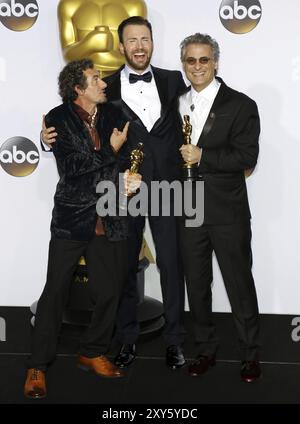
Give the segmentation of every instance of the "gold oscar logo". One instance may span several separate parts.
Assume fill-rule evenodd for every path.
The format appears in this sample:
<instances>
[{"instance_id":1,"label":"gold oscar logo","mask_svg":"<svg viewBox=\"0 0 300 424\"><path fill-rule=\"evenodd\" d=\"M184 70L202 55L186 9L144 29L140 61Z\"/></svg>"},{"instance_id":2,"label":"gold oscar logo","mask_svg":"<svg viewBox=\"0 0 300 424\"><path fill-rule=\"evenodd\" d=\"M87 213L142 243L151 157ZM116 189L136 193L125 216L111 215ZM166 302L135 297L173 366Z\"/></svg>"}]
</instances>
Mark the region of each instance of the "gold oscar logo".
<instances>
[{"instance_id":1,"label":"gold oscar logo","mask_svg":"<svg viewBox=\"0 0 300 424\"><path fill-rule=\"evenodd\" d=\"M107 76L118 70L124 63L124 57L119 50L118 26L123 20L132 16L147 16L147 8L144 0L61 0L57 1L58 5L58 14L60 37L63 54L66 62L85 57L90 59L94 62L96 67L101 73L101 77Z\"/></svg>"},{"instance_id":2,"label":"gold oscar logo","mask_svg":"<svg viewBox=\"0 0 300 424\"><path fill-rule=\"evenodd\" d=\"M39 8L36 0L0 0L0 20L3 25L9 29L15 31L24 31L32 27L36 21L38 17L39 12Z\"/></svg>"},{"instance_id":3,"label":"gold oscar logo","mask_svg":"<svg viewBox=\"0 0 300 424\"><path fill-rule=\"evenodd\" d=\"M0 149L0 164L5 172L13 176L18 177L24 177L29 175L37 168L39 161L39 153L37 148L34 143L30 140L23 137L17 136L9 139L4 143Z\"/></svg>"},{"instance_id":4,"label":"gold oscar logo","mask_svg":"<svg viewBox=\"0 0 300 424\"><path fill-rule=\"evenodd\" d=\"M259 22L261 18L262 13L262 9L259 0L223 0L220 6L219 13L220 19L224 27L229 31L236 34L242 34L247 33L251 31L256 27Z\"/></svg>"}]
</instances>

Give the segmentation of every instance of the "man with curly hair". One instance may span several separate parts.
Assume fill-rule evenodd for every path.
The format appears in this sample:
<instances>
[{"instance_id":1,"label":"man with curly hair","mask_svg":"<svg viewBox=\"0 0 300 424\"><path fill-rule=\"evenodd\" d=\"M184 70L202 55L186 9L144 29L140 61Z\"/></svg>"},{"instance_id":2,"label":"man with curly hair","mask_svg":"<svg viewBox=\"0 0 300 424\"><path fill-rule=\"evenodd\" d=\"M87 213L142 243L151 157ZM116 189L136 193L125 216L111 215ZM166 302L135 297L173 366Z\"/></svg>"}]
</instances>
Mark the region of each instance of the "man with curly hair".
<instances>
[{"instance_id":1,"label":"man with curly hair","mask_svg":"<svg viewBox=\"0 0 300 424\"><path fill-rule=\"evenodd\" d=\"M124 375L105 355L110 343L120 295L127 272L127 226L121 217L100 218L96 212L97 195L96 186L101 179L115 181L118 175L118 152L126 140L129 123L120 131L124 124L122 114L114 107L106 103L105 82L100 79L99 74L91 60L84 59L67 64L59 75L59 90L63 103L49 112L45 119L48 126L55 126L58 130L57 142L52 147L56 159L59 177L54 199L49 250L47 281L38 303L33 337L32 354L29 361L24 393L28 397L36 399L46 397L46 384L45 375L47 367L55 358L57 342L62 320L62 315L67 299L72 278L80 257L84 255L86 259L90 294L94 307L91 322L82 338L79 351L78 367L104 377L118 378ZM138 186L139 176L131 176L127 175L127 187Z\"/></svg>"}]
</instances>

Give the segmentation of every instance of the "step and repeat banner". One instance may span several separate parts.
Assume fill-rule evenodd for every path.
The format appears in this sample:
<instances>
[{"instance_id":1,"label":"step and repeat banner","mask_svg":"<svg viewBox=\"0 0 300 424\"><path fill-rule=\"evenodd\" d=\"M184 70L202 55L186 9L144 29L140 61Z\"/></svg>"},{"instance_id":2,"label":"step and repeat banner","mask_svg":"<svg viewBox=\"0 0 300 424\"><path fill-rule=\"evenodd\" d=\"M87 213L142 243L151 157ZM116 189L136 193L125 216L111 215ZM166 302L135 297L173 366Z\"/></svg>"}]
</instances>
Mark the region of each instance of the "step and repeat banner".
<instances>
[{"instance_id":1,"label":"step and repeat banner","mask_svg":"<svg viewBox=\"0 0 300 424\"><path fill-rule=\"evenodd\" d=\"M260 157L255 171L247 180L248 190L252 213L253 251L253 269L261 313L298 314L300 309L300 254L299 250L300 230L300 192L299 188L300 134L300 53L299 36L300 0L290 0L285 3L279 0L163 0L146 0L148 16L153 25L155 49L152 64L169 69L180 69L179 44L183 38L196 32L208 33L219 42L221 50L219 74L228 85L247 94L257 102L261 118ZM58 177L52 153L42 153L39 142L42 115L61 102L57 92L57 75L65 63L60 39L57 7L60 0L0 0L0 202L0 305L5 306L27 306L38 298L45 283L50 222L54 193ZM78 34L84 30L84 17L90 13L96 26L105 23L115 29L117 19L122 20L127 6L139 8L139 0L63 0L83 9L77 17ZM226 294L217 264L214 262L213 308L220 312L230 310ZM159 276L154 263L146 270L146 294L161 299ZM145 235L151 251L156 255L148 228Z\"/></svg>"}]
</instances>

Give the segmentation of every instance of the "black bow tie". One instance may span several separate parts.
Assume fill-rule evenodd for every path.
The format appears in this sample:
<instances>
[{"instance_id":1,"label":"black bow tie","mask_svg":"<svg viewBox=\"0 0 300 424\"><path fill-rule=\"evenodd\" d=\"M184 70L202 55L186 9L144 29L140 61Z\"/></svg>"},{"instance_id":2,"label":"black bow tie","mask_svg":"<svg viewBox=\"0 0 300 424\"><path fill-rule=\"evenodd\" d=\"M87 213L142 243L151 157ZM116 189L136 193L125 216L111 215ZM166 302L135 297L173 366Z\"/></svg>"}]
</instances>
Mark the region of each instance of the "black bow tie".
<instances>
[{"instance_id":1,"label":"black bow tie","mask_svg":"<svg viewBox=\"0 0 300 424\"><path fill-rule=\"evenodd\" d=\"M136 74L130 73L129 76L129 80L130 84L136 83L136 82L140 80L144 81L148 83L151 82L152 78L152 74L149 70L147 73L140 75L141 74Z\"/></svg>"}]
</instances>

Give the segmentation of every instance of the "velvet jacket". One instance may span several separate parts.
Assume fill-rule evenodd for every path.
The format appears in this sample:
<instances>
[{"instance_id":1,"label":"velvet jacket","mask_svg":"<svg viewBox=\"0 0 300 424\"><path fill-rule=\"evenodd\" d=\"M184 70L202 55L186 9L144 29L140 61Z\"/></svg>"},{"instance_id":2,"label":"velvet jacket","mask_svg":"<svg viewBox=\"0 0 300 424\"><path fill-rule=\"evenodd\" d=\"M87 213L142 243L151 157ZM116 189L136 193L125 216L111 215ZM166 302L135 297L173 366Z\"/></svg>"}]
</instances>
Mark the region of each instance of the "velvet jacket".
<instances>
[{"instance_id":1,"label":"velvet jacket","mask_svg":"<svg viewBox=\"0 0 300 424\"><path fill-rule=\"evenodd\" d=\"M202 132L197 143L198 147L202 148L202 155L198 169L199 174L204 182L204 224L231 224L241 221L249 220L251 217L244 174L244 170L256 167L259 149L260 120L256 103L246 95L227 86L222 79L217 77L221 85L212 106ZM179 114L177 121L179 125L177 131L181 133L182 120Z\"/></svg>"},{"instance_id":2,"label":"velvet jacket","mask_svg":"<svg viewBox=\"0 0 300 424\"><path fill-rule=\"evenodd\" d=\"M47 127L54 126L58 134L53 147L53 152L55 156L59 175L59 179L54 197L54 205L51 224L51 232L54 237L64 239L86 241L90 240L95 233L97 215L96 206L99 196L96 192L96 186L102 180L109 180L117 183L119 167L119 159L110 146L110 138L113 128L123 129L125 122L119 110L108 104L98 105L98 116L97 129L101 142L101 147L99 151L95 151L90 134L82 119L77 114L72 103L65 103L51 110L47 115L45 121ZM127 238L127 223L124 217L107 216L102 219L106 235L109 240L116 241Z\"/></svg>"}]
</instances>

